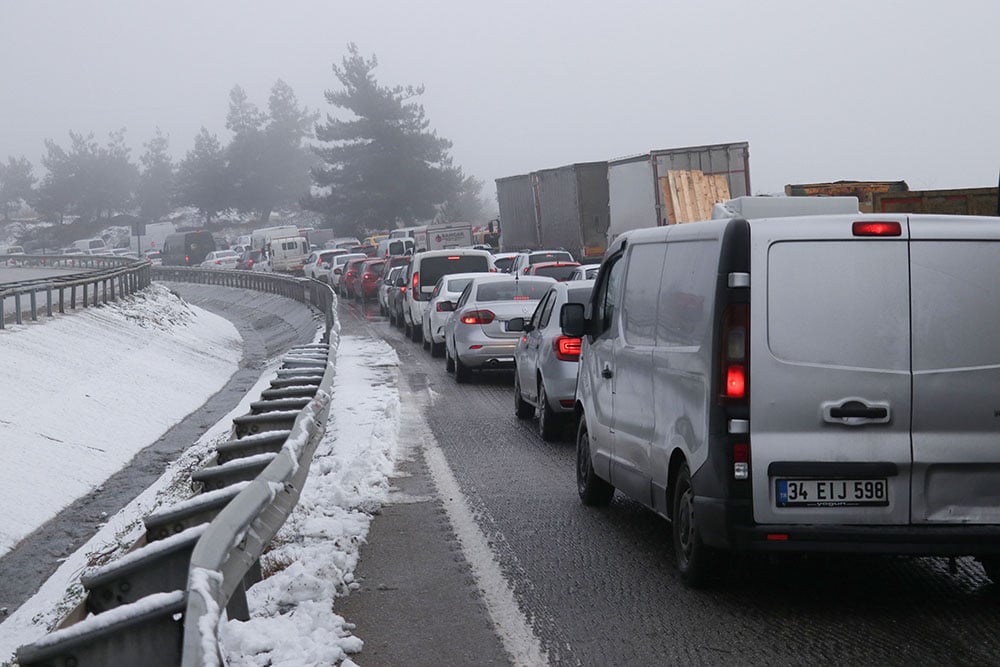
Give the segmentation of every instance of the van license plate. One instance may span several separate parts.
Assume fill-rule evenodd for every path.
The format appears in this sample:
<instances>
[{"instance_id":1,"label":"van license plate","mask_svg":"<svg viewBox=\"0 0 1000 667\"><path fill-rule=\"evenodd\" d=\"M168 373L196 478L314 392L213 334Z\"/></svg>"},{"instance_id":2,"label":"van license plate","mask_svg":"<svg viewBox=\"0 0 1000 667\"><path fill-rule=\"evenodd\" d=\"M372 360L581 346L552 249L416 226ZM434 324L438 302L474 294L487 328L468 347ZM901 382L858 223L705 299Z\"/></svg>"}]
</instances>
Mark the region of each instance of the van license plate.
<instances>
[{"instance_id":1,"label":"van license plate","mask_svg":"<svg viewBox=\"0 0 1000 667\"><path fill-rule=\"evenodd\" d=\"M843 507L866 506L888 506L888 486L886 478L856 480L776 479L776 503L778 507Z\"/></svg>"}]
</instances>

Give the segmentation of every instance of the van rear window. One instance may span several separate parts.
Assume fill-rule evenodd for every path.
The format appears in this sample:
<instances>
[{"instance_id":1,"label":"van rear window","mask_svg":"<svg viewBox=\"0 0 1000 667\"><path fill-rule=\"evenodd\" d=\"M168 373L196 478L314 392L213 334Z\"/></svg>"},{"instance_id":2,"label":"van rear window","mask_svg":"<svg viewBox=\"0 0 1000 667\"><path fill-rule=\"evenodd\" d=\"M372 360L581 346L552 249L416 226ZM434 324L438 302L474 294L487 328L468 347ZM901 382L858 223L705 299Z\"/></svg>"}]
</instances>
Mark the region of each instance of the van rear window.
<instances>
[{"instance_id":1,"label":"van rear window","mask_svg":"<svg viewBox=\"0 0 1000 667\"><path fill-rule=\"evenodd\" d=\"M485 272L489 270L489 261L487 257L480 255L454 255L455 259L450 259L445 256L422 258L419 267L419 278L421 287L433 287L442 276L455 273L476 272Z\"/></svg>"},{"instance_id":2,"label":"van rear window","mask_svg":"<svg viewBox=\"0 0 1000 667\"><path fill-rule=\"evenodd\" d=\"M907 244L901 241L824 241L820 242L786 242L773 244L768 254L766 309L768 346L774 356L785 361L842 367L907 371L910 366L909 298Z\"/></svg>"}]
</instances>

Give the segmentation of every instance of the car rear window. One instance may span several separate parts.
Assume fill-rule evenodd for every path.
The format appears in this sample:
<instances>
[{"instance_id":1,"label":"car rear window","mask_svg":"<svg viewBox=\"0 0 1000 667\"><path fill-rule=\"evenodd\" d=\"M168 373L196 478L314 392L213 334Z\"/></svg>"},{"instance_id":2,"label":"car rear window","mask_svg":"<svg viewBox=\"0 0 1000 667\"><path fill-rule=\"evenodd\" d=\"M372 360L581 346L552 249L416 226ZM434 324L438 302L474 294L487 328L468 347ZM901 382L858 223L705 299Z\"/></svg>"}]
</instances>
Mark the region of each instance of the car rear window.
<instances>
[{"instance_id":1,"label":"car rear window","mask_svg":"<svg viewBox=\"0 0 1000 667\"><path fill-rule=\"evenodd\" d=\"M476 298L477 302L521 300L540 300L552 285L550 281L535 281L522 279L518 280L485 282L477 287Z\"/></svg>"},{"instance_id":2,"label":"car rear window","mask_svg":"<svg viewBox=\"0 0 1000 667\"><path fill-rule=\"evenodd\" d=\"M568 280L573 273L576 267L573 265L566 265L562 266L557 266L539 267L534 271L534 275L549 277L562 281L564 280Z\"/></svg>"},{"instance_id":3,"label":"car rear window","mask_svg":"<svg viewBox=\"0 0 1000 667\"><path fill-rule=\"evenodd\" d=\"M514 259L513 257L505 257L501 258L495 258L495 265L498 271L507 271L513 263Z\"/></svg>"},{"instance_id":4,"label":"car rear window","mask_svg":"<svg viewBox=\"0 0 1000 667\"><path fill-rule=\"evenodd\" d=\"M446 290L450 292L462 292L472 279L470 278L462 278L458 279L447 280Z\"/></svg>"},{"instance_id":5,"label":"car rear window","mask_svg":"<svg viewBox=\"0 0 1000 667\"><path fill-rule=\"evenodd\" d=\"M560 252L550 252L533 254L528 257L529 264L534 264L547 262L551 262L574 261L569 252Z\"/></svg>"},{"instance_id":6,"label":"car rear window","mask_svg":"<svg viewBox=\"0 0 1000 667\"><path fill-rule=\"evenodd\" d=\"M421 287L433 287L442 276L456 273L475 272L485 272L489 270L489 261L486 256L478 255L450 255L424 258L420 261L419 270L419 278Z\"/></svg>"}]
</instances>

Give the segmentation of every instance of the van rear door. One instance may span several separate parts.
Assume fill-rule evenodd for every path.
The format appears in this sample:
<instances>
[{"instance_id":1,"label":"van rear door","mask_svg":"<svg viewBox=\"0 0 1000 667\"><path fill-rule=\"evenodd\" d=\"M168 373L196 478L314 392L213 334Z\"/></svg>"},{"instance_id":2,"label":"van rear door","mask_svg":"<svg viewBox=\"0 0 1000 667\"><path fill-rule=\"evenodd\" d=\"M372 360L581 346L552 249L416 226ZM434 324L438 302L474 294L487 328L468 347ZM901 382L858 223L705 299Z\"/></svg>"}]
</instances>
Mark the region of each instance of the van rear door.
<instances>
[{"instance_id":1,"label":"van rear door","mask_svg":"<svg viewBox=\"0 0 1000 667\"><path fill-rule=\"evenodd\" d=\"M1000 372L1000 260L1000 222L995 218L915 216L911 217L911 256L913 336L913 448L912 523L1000 523Z\"/></svg>"},{"instance_id":2,"label":"van rear door","mask_svg":"<svg viewBox=\"0 0 1000 667\"><path fill-rule=\"evenodd\" d=\"M911 446L910 441L910 312L907 229L905 216L879 217L890 222L890 235L862 236L854 225L862 216L826 216L751 221L751 281L750 440L754 520L761 524L908 524L910 517Z\"/></svg>"}]
</instances>

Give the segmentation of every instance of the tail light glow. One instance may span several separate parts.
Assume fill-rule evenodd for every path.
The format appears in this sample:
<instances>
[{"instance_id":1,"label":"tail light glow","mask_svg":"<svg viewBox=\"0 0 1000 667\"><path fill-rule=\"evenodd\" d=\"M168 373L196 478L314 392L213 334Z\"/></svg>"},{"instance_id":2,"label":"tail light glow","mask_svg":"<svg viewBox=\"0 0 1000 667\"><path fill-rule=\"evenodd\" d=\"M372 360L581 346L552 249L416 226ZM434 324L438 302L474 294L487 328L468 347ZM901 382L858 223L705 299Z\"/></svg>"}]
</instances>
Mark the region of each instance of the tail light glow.
<instances>
[{"instance_id":1,"label":"tail light glow","mask_svg":"<svg viewBox=\"0 0 1000 667\"><path fill-rule=\"evenodd\" d=\"M419 272L413 272L412 279L411 283L412 287L412 292L414 300L419 300Z\"/></svg>"},{"instance_id":2,"label":"tail light glow","mask_svg":"<svg viewBox=\"0 0 1000 667\"><path fill-rule=\"evenodd\" d=\"M900 223L895 221L860 221L852 223L852 231L854 236L901 236L902 231Z\"/></svg>"},{"instance_id":3,"label":"tail light glow","mask_svg":"<svg viewBox=\"0 0 1000 667\"><path fill-rule=\"evenodd\" d=\"M581 338L565 336L557 336L553 341L553 350L558 360L565 361L579 361L581 349Z\"/></svg>"},{"instance_id":4,"label":"tail light glow","mask_svg":"<svg viewBox=\"0 0 1000 667\"><path fill-rule=\"evenodd\" d=\"M723 399L745 402L749 396L749 306L745 304L730 304L722 315L721 327L720 394Z\"/></svg>"},{"instance_id":5,"label":"tail light glow","mask_svg":"<svg viewBox=\"0 0 1000 667\"><path fill-rule=\"evenodd\" d=\"M492 311L486 310L473 310L465 313L461 316L460 320L463 324L472 325L485 325L490 323L494 320L495 315Z\"/></svg>"},{"instance_id":6,"label":"tail light glow","mask_svg":"<svg viewBox=\"0 0 1000 667\"><path fill-rule=\"evenodd\" d=\"M727 367L726 386L725 393L728 398L744 398L746 393L746 388L745 367L741 365L731 365Z\"/></svg>"}]
</instances>

